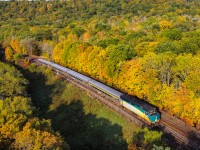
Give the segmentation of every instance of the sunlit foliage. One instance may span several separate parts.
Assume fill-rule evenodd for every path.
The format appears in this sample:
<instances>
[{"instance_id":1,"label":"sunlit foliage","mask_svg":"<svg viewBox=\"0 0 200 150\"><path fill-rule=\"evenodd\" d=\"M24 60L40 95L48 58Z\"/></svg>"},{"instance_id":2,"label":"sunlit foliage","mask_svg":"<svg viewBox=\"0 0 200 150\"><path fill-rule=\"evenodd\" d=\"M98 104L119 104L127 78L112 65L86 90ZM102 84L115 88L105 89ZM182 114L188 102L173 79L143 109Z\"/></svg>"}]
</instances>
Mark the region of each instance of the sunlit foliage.
<instances>
[{"instance_id":1,"label":"sunlit foliage","mask_svg":"<svg viewBox=\"0 0 200 150\"><path fill-rule=\"evenodd\" d=\"M198 125L199 105L196 103L200 97L200 76L199 72L200 46L200 21L199 17L200 11L200 2L196 0L187 1L183 0L176 1L168 0L127 1L123 0L108 1L71 0L67 1L46 2L42 1L29 3L30 2L16 2L10 3L2 2L0 6L1 21L0 36L0 40L5 50L5 55L7 60L12 61L14 53L41 55L47 59L51 60L90 76L107 84L130 94L140 97L181 118L192 125ZM190 109L196 110L194 115Z\"/></svg>"}]
</instances>

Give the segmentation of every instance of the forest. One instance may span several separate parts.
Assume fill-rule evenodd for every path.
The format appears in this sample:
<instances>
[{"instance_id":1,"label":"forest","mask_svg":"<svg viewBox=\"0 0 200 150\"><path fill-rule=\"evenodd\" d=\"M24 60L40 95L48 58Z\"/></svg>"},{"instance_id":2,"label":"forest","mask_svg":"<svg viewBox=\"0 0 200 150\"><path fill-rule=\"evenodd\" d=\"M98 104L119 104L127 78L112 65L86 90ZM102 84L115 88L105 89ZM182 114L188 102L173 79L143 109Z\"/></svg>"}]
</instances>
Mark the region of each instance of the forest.
<instances>
[{"instance_id":1,"label":"forest","mask_svg":"<svg viewBox=\"0 0 200 150\"><path fill-rule=\"evenodd\" d=\"M34 105L30 97L28 97L27 87L29 83L23 76L21 72L13 66L0 62L0 149L57 149L69 149L69 145L64 141L59 132L55 132L52 128L51 121L52 120L43 118L39 118L39 113L37 109Z\"/></svg>"},{"instance_id":2,"label":"forest","mask_svg":"<svg viewBox=\"0 0 200 150\"><path fill-rule=\"evenodd\" d=\"M43 1L29 2L25 1L21 2L1 2L0 9L0 39L2 47L5 51L0 54L5 53L5 57L7 61L16 61L23 55L37 55L73 69L131 95L141 98L178 117L193 126L200 126L200 23L200 1L194 0L147 0L143 1L139 0L69 0L67 1L53 1L47 2ZM19 92L23 92L23 88L13 90L14 93Z\"/></svg>"}]
</instances>

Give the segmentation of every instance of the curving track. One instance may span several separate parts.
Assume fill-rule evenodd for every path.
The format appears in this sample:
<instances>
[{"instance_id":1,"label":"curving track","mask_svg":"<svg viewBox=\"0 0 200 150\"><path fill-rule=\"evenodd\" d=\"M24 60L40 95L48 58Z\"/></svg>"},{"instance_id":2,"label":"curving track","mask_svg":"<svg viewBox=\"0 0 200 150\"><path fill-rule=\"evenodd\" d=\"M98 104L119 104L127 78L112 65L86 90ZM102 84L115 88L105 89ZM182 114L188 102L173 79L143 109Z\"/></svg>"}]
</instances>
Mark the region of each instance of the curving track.
<instances>
[{"instance_id":1,"label":"curving track","mask_svg":"<svg viewBox=\"0 0 200 150\"><path fill-rule=\"evenodd\" d=\"M185 149L192 150L192 149L196 150L200 150L200 136L199 131L198 131L194 128L186 124L186 123L179 119L175 117L170 115L167 113L163 111L161 111L162 116L161 119L160 124L164 131L173 135L176 140L179 144L183 145Z\"/></svg>"},{"instance_id":2,"label":"curving track","mask_svg":"<svg viewBox=\"0 0 200 150\"><path fill-rule=\"evenodd\" d=\"M174 143L174 139L183 147L180 149L196 150L200 150L200 132L198 132L195 128L191 127L179 119L175 117L170 115L167 113L163 111L161 111L161 119L159 127L165 132L173 136L168 137L170 141L168 142L173 144ZM103 104L117 112L122 116L141 127L145 125L147 123L146 122L136 115L128 110L119 105L117 100L97 90L92 87L77 80L72 77L61 72L59 72L59 76L66 79L68 81L84 90L88 92L90 96L97 99L103 103ZM39 62L35 61L34 63L37 65L44 65ZM57 69L53 71L57 72Z\"/></svg>"}]
</instances>

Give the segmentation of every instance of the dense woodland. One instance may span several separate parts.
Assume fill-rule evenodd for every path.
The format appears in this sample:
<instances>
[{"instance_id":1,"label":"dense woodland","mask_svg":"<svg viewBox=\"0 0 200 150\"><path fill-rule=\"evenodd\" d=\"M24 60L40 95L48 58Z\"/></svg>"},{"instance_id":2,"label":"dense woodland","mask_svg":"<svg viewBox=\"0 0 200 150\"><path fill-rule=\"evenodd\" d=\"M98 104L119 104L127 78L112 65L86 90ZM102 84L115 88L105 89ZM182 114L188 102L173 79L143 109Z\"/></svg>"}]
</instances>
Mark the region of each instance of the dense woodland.
<instances>
[{"instance_id":1,"label":"dense woodland","mask_svg":"<svg viewBox=\"0 0 200 150\"><path fill-rule=\"evenodd\" d=\"M28 82L23 76L20 71L10 65L6 64L0 62L0 149L69 149L68 145L60 135L59 132L53 131L51 124L51 120L47 119L40 119L38 110L36 108L33 104L31 98L27 96L27 88Z\"/></svg>"},{"instance_id":2,"label":"dense woodland","mask_svg":"<svg viewBox=\"0 0 200 150\"><path fill-rule=\"evenodd\" d=\"M0 40L5 51L6 60L17 60L21 54L29 54L40 55L47 59L51 60L85 74L122 91L146 100L162 109L166 110L170 113L181 118L185 121L193 126L200 124L200 24L200 1L196 0L147 0L143 1L139 0L71 0L67 1L47 2L42 1L38 2L1 2L0 7Z\"/></svg>"}]
</instances>

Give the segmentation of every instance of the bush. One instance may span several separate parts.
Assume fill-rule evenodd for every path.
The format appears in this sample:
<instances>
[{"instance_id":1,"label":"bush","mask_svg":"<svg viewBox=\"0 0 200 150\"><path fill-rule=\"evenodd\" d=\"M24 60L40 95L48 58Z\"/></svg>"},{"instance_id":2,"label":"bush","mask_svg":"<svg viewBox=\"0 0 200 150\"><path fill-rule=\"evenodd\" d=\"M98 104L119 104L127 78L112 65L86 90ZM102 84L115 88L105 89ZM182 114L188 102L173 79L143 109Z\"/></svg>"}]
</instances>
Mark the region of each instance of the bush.
<instances>
[{"instance_id":1,"label":"bush","mask_svg":"<svg viewBox=\"0 0 200 150\"><path fill-rule=\"evenodd\" d=\"M77 37L80 37L85 31L85 30L79 27L75 27L74 29L73 27L72 33L77 35Z\"/></svg>"},{"instance_id":2,"label":"bush","mask_svg":"<svg viewBox=\"0 0 200 150\"><path fill-rule=\"evenodd\" d=\"M160 146L161 142L162 133L157 131L151 131L146 128L142 129L140 129L135 132L133 136L133 143L139 145L145 149L150 149L152 148L154 144L159 144Z\"/></svg>"},{"instance_id":3,"label":"bush","mask_svg":"<svg viewBox=\"0 0 200 150\"><path fill-rule=\"evenodd\" d=\"M102 31L107 31L111 30L111 26L109 25L104 24L100 23L99 23L95 25L95 28L97 32Z\"/></svg>"},{"instance_id":4,"label":"bush","mask_svg":"<svg viewBox=\"0 0 200 150\"><path fill-rule=\"evenodd\" d=\"M155 51L157 53L163 53L169 51L170 51L177 54L178 53L180 53L179 49L176 44L175 44L172 42L163 42L161 43L160 43L156 46Z\"/></svg>"},{"instance_id":5,"label":"bush","mask_svg":"<svg viewBox=\"0 0 200 150\"><path fill-rule=\"evenodd\" d=\"M170 29L168 30L163 33L165 37L166 37L172 40L181 40L182 36L182 31L179 29Z\"/></svg>"},{"instance_id":6,"label":"bush","mask_svg":"<svg viewBox=\"0 0 200 150\"><path fill-rule=\"evenodd\" d=\"M13 58L15 62L16 64L19 60L20 59L22 58L22 55L18 53L13 55Z\"/></svg>"},{"instance_id":7,"label":"bush","mask_svg":"<svg viewBox=\"0 0 200 150\"><path fill-rule=\"evenodd\" d=\"M147 35L144 31L139 31L137 32L133 32L128 35L127 40L130 40L136 38L140 38Z\"/></svg>"},{"instance_id":8,"label":"bush","mask_svg":"<svg viewBox=\"0 0 200 150\"><path fill-rule=\"evenodd\" d=\"M116 45L121 41L119 39L113 38L109 38L111 39L103 40L100 41L96 44L99 46L103 48L105 48L109 46L110 45Z\"/></svg>"}]
</instances>

